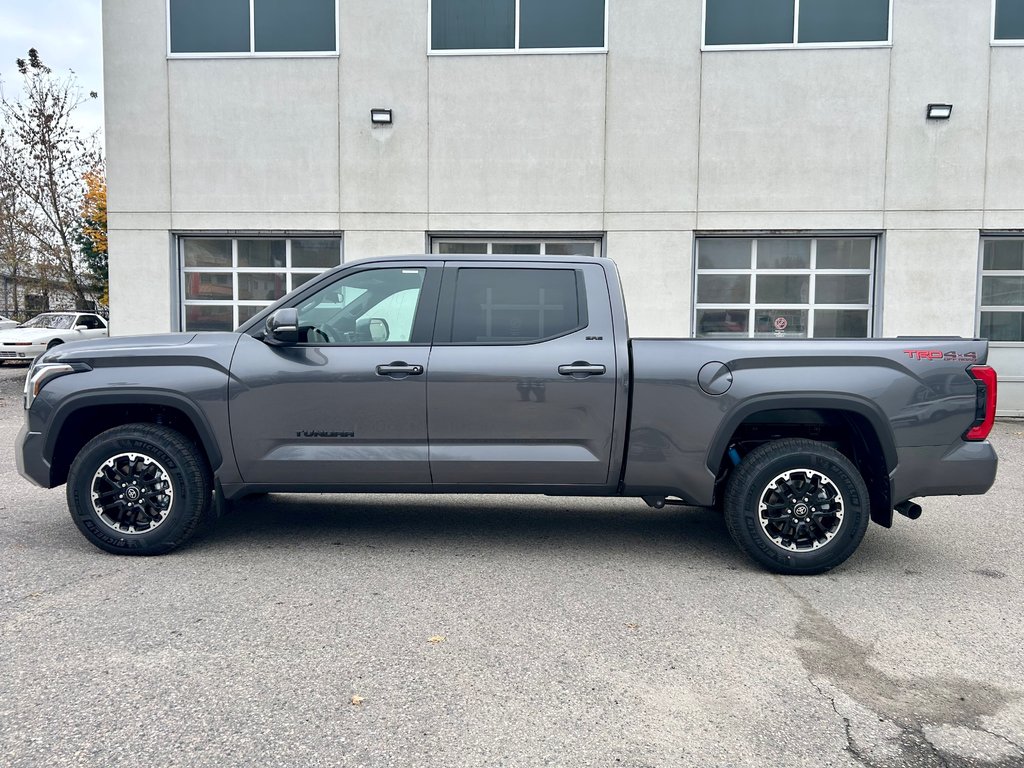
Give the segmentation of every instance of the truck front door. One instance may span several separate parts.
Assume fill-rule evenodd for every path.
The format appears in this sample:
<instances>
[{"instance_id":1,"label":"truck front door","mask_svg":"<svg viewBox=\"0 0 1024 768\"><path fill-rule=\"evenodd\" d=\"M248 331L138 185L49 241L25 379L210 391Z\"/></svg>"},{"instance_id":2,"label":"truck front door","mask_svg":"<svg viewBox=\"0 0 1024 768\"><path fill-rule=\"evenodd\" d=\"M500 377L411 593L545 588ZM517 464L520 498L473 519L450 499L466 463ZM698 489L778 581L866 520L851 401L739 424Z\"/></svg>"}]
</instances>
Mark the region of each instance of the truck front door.
<instances>
[{"instance_id":1,"label":"truck front door","mask_svg":"<svg viewBox=\"0 0 1024 768\"><path fill-rule=\"evenodd\" d=\"M606 485L609 481L616 393L616 359L607 283L600 265L533 262L446 263L428 379L428 412L431 472L434 484L485 484L495 486L564 485Z\"/></svg>"},{"instance_id":2,"label":"truck front door","mask_svg":"<svg viewBox=\"0 0 1024 768\"><path fill-rule=\"evenodd\" d=\"M298 345L276 346L244 335L232 360L229 390L229 413L235 455L242 478L248 483L376 486L430 483L427 446L426 379L440 268L424 263L378 266L346 273L336 281L295 298L301 341Z\"/></svg>"}]
</instances>

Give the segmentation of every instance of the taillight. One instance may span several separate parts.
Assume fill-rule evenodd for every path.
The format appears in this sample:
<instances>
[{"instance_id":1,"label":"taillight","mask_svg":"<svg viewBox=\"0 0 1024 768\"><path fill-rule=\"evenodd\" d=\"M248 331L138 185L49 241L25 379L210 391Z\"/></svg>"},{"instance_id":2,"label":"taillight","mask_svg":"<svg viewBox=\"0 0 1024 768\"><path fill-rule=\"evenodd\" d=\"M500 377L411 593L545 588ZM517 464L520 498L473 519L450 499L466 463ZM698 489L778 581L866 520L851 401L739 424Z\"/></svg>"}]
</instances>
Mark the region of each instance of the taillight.
<instances>
[{"instance_id":1,"label":"taillight","mask_svg":"<svg viewBox=\"0 0 1024 768\"><path fill-rule=\"evenodd\" d=\"M968 367L968 372L975 381L977 389L975 420L963 436L964 441L981 441L987 438L992 428L995 417L997 398L997 376L995 370L989 366L978 365Z\"/></svg>"}]
</instances>

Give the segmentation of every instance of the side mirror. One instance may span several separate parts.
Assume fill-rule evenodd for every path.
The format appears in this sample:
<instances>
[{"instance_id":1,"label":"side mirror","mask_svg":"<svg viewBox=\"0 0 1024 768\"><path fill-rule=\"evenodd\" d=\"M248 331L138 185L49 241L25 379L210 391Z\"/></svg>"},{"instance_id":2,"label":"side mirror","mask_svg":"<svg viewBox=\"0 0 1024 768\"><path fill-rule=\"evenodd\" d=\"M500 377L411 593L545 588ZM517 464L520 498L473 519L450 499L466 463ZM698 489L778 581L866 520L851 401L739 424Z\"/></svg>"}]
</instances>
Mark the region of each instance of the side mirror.
<instances>
[{"instance_id":1,"label":"side mirror","mask_svg":"<svg viewBox=\"0 0 1024 768\"><path fill-rule=\"evenodd\" d=\"M358 340L364 343L382 343L388 340L390 331L389 326L386 320L382 318L360 318L356 324L356 336Z\"/></svg>"},{"instance_id":2,"label":"side mirror","mask_svg":"<svg viewBox=\"0 0 1024 768\"><path fill-rule=\"evenodd\" d=\"M286 345L297 344L299 340L299 334L297 310L293 308L281 308L267 317L265 327L265 341L271 344Z\"/></svg>"},{"instance_id":3,"label":"side mirror","mask_svg":"<svg viewBox=\"0 0 1024 768\"><path fill-rule=\"evenodd\" d=\"M83 324L79 324L74 327L75 332L76 331L80 331L89 330L89 326Z\"/></svg>"}]
</instances>

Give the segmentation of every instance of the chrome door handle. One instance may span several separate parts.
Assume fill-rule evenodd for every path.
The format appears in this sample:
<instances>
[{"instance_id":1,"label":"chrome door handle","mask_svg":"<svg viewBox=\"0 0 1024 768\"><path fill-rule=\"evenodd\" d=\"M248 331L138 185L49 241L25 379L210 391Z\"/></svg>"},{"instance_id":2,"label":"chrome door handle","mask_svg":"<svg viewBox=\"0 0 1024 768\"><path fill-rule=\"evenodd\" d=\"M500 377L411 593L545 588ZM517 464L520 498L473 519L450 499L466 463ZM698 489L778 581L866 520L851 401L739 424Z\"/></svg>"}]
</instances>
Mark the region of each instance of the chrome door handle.
<instances>
[{"instance_id":1,"label":"chrome door handle","mask_svg":"<svg viewBox=\"0 0 1024 768\"><path fill-rule=\"evenodd\" d=\"M376 374L381 375L422 375L425 369L420 365L409 365L402 361L396 361L389 364L383 364L376 366Z\"/></svg>"},{"instance_id":2,"label":"chrome door handle","mask_svg":"<svg viewBox=\"0 0 1024 768\"><path fill-rule=\"evenodd\" d=\"M577 376L602 375L607 371L605 365L590 364L583 361L578 361L571 364L561 365L557 369L559 374L567 376Z\"/></svg>"}]
</instances>

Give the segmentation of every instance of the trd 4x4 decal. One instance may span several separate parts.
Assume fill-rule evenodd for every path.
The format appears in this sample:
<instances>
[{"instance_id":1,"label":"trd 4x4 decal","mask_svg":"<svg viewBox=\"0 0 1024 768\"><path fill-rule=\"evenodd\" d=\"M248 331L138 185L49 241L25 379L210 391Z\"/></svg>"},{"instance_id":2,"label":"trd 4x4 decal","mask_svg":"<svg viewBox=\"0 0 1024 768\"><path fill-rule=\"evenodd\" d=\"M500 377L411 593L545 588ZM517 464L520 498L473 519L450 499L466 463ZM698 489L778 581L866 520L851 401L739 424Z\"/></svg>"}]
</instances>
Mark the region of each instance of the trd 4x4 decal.
<instances>
[{"instance_id":1,"label":"trd 4x4 decal","mask_svg":"<svg viewBox=\"0 0 1024 768\"><path fill-rule=\"evenodd\" d=\"M965 362L972 363L977 362L977 353L973 352L961 353L954 351L933 350L904 350L904 354L911 359L929 361Z\"/></svg>"}]
</instances>

